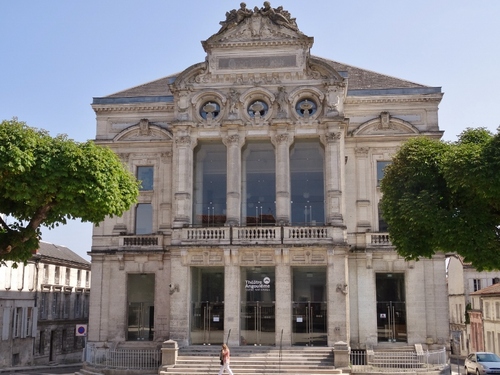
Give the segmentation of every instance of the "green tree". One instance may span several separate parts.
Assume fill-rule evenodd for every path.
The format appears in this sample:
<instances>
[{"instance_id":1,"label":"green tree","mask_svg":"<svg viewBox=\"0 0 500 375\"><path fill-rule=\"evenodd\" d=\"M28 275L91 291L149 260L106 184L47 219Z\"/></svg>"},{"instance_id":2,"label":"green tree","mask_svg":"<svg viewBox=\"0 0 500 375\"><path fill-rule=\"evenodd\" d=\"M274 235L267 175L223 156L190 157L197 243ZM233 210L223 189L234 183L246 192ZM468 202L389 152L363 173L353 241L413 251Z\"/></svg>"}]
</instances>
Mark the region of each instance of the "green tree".
<instances>
[{"instance_id":1,"label":"green tree","mask_svg":"<svg viewBox=\"0 0 500 375\"><path fill-rule=\"evenodd\" d=\"M496 135L483 128L473 129L469 128L462 133L456 142L445 142L422 137L411 139L404 144L394 157L392 163L386 169L381 185L382 196L381 207L384 218L388 224L390 238L399 254L408 260L430 257L438 251L457 253L479 270L487 270L500 269L500 128Z\"/></svg>"},{"instance_id":2,"label":"green tree","mask_svg":"<svg viewBox=\"0 0 500 375\"><path fill-rule=\"evenodd\" d=\"M65 223L70 219L80 218L84 222L100 223L107 216L120 215L136 202L138 194L138 183L134 176L128 172L115 153L108 148L95 145L92 141L81 143L69 139L64 135L52 137L45 131L30 127L14 119L0 122L0 212L14 218L15 222L7 224L0 216L0 262L7 260L26 261L38 247L41 236L41 226L52 228Z\"/></svg>"}]
</instances>

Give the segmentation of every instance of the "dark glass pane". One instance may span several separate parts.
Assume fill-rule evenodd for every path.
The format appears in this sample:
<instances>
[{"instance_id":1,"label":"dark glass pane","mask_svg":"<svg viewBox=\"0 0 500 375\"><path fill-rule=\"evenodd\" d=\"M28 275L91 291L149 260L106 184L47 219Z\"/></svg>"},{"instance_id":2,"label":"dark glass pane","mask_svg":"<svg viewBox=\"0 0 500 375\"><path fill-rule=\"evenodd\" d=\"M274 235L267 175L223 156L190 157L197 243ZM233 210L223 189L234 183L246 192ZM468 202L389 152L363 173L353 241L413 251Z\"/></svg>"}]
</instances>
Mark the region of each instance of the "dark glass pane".
<instances>
[{"instance_id":1,"label":"dark glass pane","mask_svg":"<svg viewBox=\"0 0 500 375\"><path fill-rule=\"evenodd\" d=\"M153 181L154 171L152 166L140 166L138 167L137 168L137 178L141 183L140 191L144 191L153 190Z\"/></svg>"},{"instance_id":2,"label":"dark glass pane","mask_svg":"<svg viewBox=\"0 0 500 375\"><path fill-rule=\"evenodd\" d=\"M136 229L135 233L139 235L140 234L152 234L153 231L152 226L152 216L153 212L151 204L138 204L136 210Z\"/></svg>"},{"instance_id":3,"label":"dark glass pane","mask_svg":"<svg viewBox=\"0 0 500 375\"><path fill-rule=\"evenodd\" d=\"M298 141L291 147L290 157L291 194L292 222L293 224L316 225L321 225L325 222L324 205L324 153L322 148L318 141Z\"/></svg>"},{"instance_id":4,"label":"dark glass pane","mask_svg":"<svg viewBox=\"0 0 500 375\"><path fill-rule=\"evenodd\" d=\"M195 150L194 161L195 159L194 172L194 186L193 223L197 225L210 226L220 226L225 224L226 220L226 185L227 175L226 171L227 165L227 156L226 147L221 143L201 143Z\"/></svg>"},{"instance_id":5,"label":"dark glass pane","mask_svg":"<svg viewBox=\"0 0 500 375\"><path fill-rule=\"evenodd\" d=\"M275 158L274 147L269 143L248 143L243 150L243 171L242 176L243 180L242 187L242 221L244 225L274 225L276 221L275 195L276 189L275 164Z\"/></svg>"}]
</instances>

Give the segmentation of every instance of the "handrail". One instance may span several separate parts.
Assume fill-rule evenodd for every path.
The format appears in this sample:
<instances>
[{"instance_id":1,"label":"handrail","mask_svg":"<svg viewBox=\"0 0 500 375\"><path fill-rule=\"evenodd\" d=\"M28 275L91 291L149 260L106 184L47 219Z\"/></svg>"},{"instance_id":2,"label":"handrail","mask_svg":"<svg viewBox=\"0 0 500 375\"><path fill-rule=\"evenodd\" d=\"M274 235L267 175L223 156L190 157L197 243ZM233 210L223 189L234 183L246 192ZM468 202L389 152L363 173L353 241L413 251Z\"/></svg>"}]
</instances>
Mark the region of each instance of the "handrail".
<instances>
[{"instance_id":1,"label":"handrail","mask_svg":"<svg viewBox=\"0 0 500 375\"><path fill-rule=\"evenodd\" d=\"M283 333L283 329L281 329L280 345L279 348L279 367L278 372L281 373L281 369L282 353L282 345Z\"/></svg>"},{"instance_id":2,"label":"handrail","mask_svg":"<svg viewBox=\"0 0 500 375\"><path fill-rule=\"evenodd\" d=\"M228 345L229 339L231 333L231 329L229 329L227 338L226 343L226 345Z\"/></svg>"}]
</instances>

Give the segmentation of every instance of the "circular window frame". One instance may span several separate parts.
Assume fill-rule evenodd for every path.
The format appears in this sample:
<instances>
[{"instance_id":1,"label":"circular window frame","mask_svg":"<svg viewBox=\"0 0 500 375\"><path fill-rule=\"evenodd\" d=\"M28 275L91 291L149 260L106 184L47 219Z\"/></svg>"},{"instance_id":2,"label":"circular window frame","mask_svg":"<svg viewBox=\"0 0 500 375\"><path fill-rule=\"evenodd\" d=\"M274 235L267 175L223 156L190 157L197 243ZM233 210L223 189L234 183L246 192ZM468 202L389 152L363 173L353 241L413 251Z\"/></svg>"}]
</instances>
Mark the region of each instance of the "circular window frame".
<instances>
[{"instance_id":1,"label":"circular window frame","mask_svg":"<svg viewBox=\"0 0 500 375\"><path fill-rule=\"evenodd\" d=\"M203 101L201 105L199 106L198 110L198 114L203 120L207 121L209 120L213 121L217 121L222 111L221 105L215 100L210 100L206 101ZM211 112L205 111L205 107L209 105L213 105L215 106L215 110ZM218 113L209 119L208 117L208 113Z\"/></svg>"},{"instance_id":2,"label":"circular window frame","mask_svg":"<svg viewBox=\"0 0 500 375\"><path fill-rule=\"evenodd\" d=\"M292 116L299 121L304 121L314 120L318 118L322 112L323 108L322 102L325 96L319 89L313 88L307 88L301 87L290 94L291 100ZM307 117L299 113L298 107L301 102L305 102L306 100L315 104L315 110Z\"/></svg>"},{"instance_id":3,"label":"circular window frame","mask_svg":"<svg viewBox=\"0 0 500 375\"><path fill-rule=\"evenodd\" d=\"M194 119L199 122L221 122L224 116L224 113L226 109L224 105L226 101L225 100L224 96L219 93L215 92L201 92L193 96L191 100ZM209 103L214 103L218 108L218 114L211 119L205 118L202 114L204 106Z\"/></svg>"}]
</instances>

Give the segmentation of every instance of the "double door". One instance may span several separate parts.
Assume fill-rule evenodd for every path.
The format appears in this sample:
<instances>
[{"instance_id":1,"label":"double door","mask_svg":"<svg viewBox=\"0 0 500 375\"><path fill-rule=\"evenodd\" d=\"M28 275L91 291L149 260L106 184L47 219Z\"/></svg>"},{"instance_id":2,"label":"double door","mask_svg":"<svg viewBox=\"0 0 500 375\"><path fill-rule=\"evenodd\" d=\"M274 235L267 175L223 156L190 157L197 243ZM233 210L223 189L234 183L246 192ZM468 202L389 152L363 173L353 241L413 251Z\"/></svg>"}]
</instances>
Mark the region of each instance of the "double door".
<instances>
[{"instance_id":1,"label":"double door","mask_svg":"<svg viewBox=\"0 0 500 375\"><path fill-rule=\"evenodd\" d=\"M240 328L241 330L240 345L263 345L267 346L275 344L275 306L274 302L263 302L257 301L255 302L244 302L241 304L240 317Z\"/></svg>"},{"instance_id":2,"label":"double door","mask_svg":"<svg viewBox=\"0 0 500 375\"><path fill-rule=\"evenodd\" d=\"M293 311L292 319L293 345L310 346L326 346L327 342L326 319L327 315L326 302L309 302L294 302L292 307Z\"/></svg>"}]
</instances>

